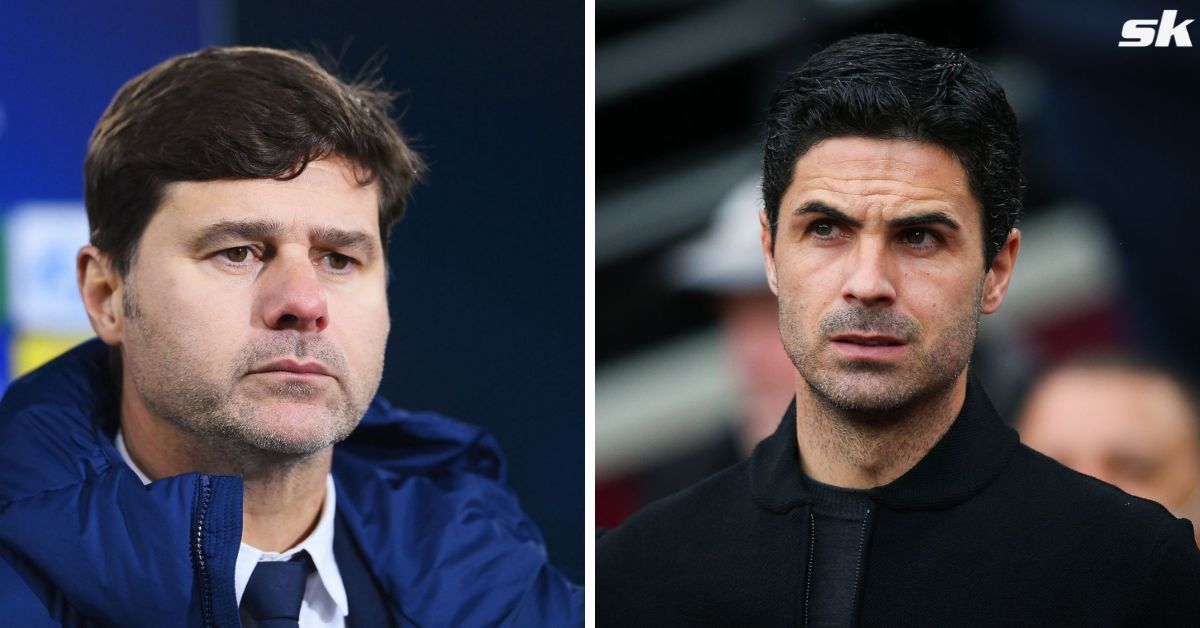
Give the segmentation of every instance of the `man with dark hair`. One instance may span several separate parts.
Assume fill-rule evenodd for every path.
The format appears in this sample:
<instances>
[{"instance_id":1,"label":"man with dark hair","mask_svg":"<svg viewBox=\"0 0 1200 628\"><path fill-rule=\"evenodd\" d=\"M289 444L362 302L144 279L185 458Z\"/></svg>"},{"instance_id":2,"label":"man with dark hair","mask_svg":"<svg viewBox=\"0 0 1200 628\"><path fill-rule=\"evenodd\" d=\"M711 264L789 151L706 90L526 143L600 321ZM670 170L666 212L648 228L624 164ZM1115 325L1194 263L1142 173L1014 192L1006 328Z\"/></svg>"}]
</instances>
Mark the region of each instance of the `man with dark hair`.
<instances>
[{"instance_id":1,"label":"man with dark hair","mask_svg":"<svg viewBox=\"0 0 1200 628\"><path fill-rule=\"evenodd\" d=\"M1021 174L1016 120L1001 88L982 66L958 52L894 34L848 38L818 53L785 80L772 101L766 129L761 230L768 280L779 301L781 339L796 369L795 399L776 432L757 447L751 458L643 511L597 542L597 611L600 625L869 625L1200 625L1200 559L1189 522L1173 518L1165 509L1068 469L1018 443L1016 433L1001 421L968 366L980 315L994 313L1003 302L1020 245Z\"/></svg>"},{"instance_id":2,"label":"man with dark hair","mask_svg":"<svg viewBox=\"0 0 1200 628\"><path fill-rule=\"evenodd\" d=\"M541 535L504 484L504 457L487 432L430 413L404 413L376 396L390 323L385 289L387 236L424 166L390 117L391 96L371 83L344 84L304 54L259 48L217 48L169 59L121 88L95 129L84 166L91 241L77 256L79 290L98 337L11 385L0 407L0 616L13 625L227 626L582 625L582 592L548 564Z\"/></svg>"}]
</instances>

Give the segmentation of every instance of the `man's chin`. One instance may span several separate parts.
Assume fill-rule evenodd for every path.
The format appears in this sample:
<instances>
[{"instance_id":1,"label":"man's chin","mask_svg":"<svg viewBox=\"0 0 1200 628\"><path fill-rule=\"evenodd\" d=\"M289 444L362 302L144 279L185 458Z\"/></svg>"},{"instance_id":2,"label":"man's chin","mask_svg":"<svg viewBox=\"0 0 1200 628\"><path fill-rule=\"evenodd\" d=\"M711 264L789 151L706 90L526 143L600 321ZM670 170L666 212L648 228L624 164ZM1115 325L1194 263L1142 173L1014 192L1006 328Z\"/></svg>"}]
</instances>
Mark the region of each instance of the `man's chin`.
<instances>
[{"instance_id":1,"label":"man's chin","mask_svg":"<svg viewBox=\"0 0 1200 628\"><path fill-rule=\"evenodd\" d=\"M867 419L874 417L882 419L892 415L904 414L906 409L915 407L936 397L952 388L962 372L938 378L920 377L926 373L909 368L879 368L875 363L868 368L839 368L827 369L819 373L819 377L805 377L811 391L829 406L848 414Z\"/></svg>"},{"instance_id":2,"label":"man's chin","mask_svg":"<svg viewBox=\"0 0 1200 628\"><path fill-rule=\"evenodd\" d=\"M247 377L248 387L244 388L244 394L254 397L263 403L284 402L307 403L318 403L321 399L336 394L337 381L331 377L311 375L299 375L275 372L273 373L256 373Z\"/></svg>"},{"instance_id":3,"label":"man's chin","mask_svg":"<svg viewBox=\"0 0 1200 628\"><path fill-rule=\"evenodd\" d=\"M861 375L875 375L886 376L900 374L912 367L906 361L894 360L857 359L845 357L837 357L831 361L832 365L828 370L833 373L837 373L839 377L853 377Z\"/></svg>"},{"instance_id":4,"label":"man's chin","mask_svg":"<svg viewBox=\"0 0 1200 628\"><path fill-rule=\"evenodd\" d=\"M891 412L909 405L912 401L915 395L905 384L893 369L881 369L872 363L871 368L857 369L853 372L827 377L810 379L806 378L810 389L827 404L844 412L860 414L881 414Z\"/></svg>"},{"instance_id":5,"label":"man's chin","mask_svg":"<svg viewBox=\"0 0 1200 628\"><path fill-rule=\"evenodd\" d=\"M255 448L279 454L304 456L316 453L346 438L358 423L335 413L325 406L299 402L275 402L257 406L255 416L246 424L240 439Z\"/></svg>"}]
</instances>

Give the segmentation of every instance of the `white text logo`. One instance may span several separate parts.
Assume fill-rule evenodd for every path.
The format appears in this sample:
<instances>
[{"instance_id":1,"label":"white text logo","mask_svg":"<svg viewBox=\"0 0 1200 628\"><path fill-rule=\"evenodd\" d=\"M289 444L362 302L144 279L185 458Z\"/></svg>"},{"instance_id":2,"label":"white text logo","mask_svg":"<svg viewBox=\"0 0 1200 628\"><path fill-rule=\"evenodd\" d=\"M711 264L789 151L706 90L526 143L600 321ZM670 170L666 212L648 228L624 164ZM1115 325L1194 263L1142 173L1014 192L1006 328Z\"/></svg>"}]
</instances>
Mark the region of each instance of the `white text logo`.
<instances>
[{"instance_id":1,"label":"white text logo","mask_svg":"<svg viewBox=\"0 0 1200 628\"><path fill-rule=\"evenodd\" d=\"M1188 19L1176 25L1178 10L1163 10L1161 20L1129 20L1124 23L1121 33L1123 40L1118 42L1118 47L1168 47L1173 44L1180 47L1193 47L1187 27L1195 20Z\"/></svg>"}]
</instances>

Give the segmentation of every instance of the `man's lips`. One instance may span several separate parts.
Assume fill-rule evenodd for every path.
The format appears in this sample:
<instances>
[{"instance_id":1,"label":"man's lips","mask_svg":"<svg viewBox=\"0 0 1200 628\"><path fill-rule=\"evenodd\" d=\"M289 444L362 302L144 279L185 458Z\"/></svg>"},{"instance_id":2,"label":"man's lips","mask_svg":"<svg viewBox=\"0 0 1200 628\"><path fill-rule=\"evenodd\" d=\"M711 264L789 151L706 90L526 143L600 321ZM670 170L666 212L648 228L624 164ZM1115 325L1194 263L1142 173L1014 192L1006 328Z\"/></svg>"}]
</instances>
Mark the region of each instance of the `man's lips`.
<instances>
[{"instance_id":1,"label":"man's lips","mask_svg":"<svg viewBox=\"0 0 1200 628\"><path fill-rule=\"evenodd\" d=\"M907 344L903 340L890 336L875 334L842 334L830 338L834 342L839 342L869 346L890 346Z\"/></svg>"},{"instance_id":2,"label":"man's lips","mask_svg":"<svg viewBox=\"0 0 1200 628\"><path fill-rule=\"evenodd\" d=\"M902 339L890 336L877 334L843 334L831 337L831 343L837 352L847 358L861 360L885 360L898 357L904 353L907 343Z\"/></svg>"},{"instance_id":3,"label":"man's lips","mask_svg":"<svg viewBox=\"0 0 1200 628\"><path fill-rule=\"evenodd\" d=\"M334 377L330 371L320 362L304 362L288 359L274 361L251 369L248 374L289 374L297 376L308 376L312 377L319 376Z\"/></svg>"}]
</instances>

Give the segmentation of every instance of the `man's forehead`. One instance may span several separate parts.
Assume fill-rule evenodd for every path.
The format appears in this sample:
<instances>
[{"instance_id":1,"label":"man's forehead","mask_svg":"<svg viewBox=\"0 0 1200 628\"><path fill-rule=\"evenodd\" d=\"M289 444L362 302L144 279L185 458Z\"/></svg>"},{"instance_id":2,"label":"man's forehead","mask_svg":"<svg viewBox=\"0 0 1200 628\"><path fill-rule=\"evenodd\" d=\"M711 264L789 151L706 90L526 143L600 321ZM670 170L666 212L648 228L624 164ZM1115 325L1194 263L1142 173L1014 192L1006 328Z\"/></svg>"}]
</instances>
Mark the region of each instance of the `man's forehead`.
<instances>
[{"instance_id":1,"label":"man's forehead","mask_svg":"<svg viewBox=\"0 0 1200 628\"><path fill-rule=\"evenodd\" d=\"M971 193L964 169L949 151L932 144L907 140L884 140L852 137L827 139L813 146L795 163L792 182L784 196L784 211L791 211L808 201L829 201L851 205L843 209L853 210L864 203L934 207L957 210L966 219L977 212L978 204Z\"/></svg>"},{"instance_id":2,"label":"man's forehead","mask_svg":"<svg viewBox=\"0 0 1200 628\"><path fill-rule=\"evenodd\" d=\"M1070 368L1049 375L1034 389L1022 417L1021 430L1031 436L1036 443L1041 439L1054 439L1060 446L1069 444L1077 448L1095 447L1103 441L1118 449L1136 448L1173 442L1194 445L1197 427L1194 420L1188 413L1185 401L1174 396L1173 383L1168 378L1110 369Z\"/></svg>"},{"instance_id":3,"label":"man's forehead","mask_svg":"<svg viewBox=\"0 0 1200 628\"><path fill-rule=\"evenodd\" d=\"M378 237L379 199L378 183L361 184L351 166L341 159L323 159L309 164L301 174L291 179L230 179L174 182L166 186L163 201L153 220L162 223L170 230L194 231L206 229L215 224L237 222L271 222L289 232L310 232L334 229L365 231Z\"/></svg>"},{"instance_id":4,"label":"man's forehead","mask_svg":"<svg viewBox=\"0 0 1200 628\"><path fill-rule=\"evenodd\" d=\"M341 184L351 188L374 188L374 185L364 185L360 182L362 173L361 168L354 163L342 157L336 155L312 161L307 164L301 176L307 174L309 179L315 181L327 181Z\"/></svg>"}]
</instances>

